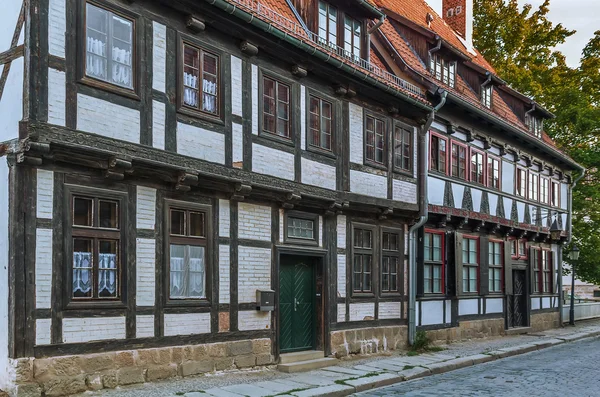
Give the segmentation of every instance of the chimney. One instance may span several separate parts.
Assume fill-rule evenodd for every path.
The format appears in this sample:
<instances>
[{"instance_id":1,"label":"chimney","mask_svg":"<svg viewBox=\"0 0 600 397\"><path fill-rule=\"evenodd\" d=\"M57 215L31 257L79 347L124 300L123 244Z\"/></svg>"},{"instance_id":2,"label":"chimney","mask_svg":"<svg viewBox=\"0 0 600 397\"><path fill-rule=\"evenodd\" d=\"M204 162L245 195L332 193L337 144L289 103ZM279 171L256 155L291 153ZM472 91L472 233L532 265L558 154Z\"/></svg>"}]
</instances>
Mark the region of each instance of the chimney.
<instances>
[{"instance_id":1,"label":"chimney","mask_svg":"<svg viewBox=\"0 0 600 397\"><path fill-rule=\"evenodd\" d=\"M473 0L443 0L442 11L442 16L446 23L450 26L463 38L468 50L472 49L473 23Z\"/></svg>"}]
</instances>

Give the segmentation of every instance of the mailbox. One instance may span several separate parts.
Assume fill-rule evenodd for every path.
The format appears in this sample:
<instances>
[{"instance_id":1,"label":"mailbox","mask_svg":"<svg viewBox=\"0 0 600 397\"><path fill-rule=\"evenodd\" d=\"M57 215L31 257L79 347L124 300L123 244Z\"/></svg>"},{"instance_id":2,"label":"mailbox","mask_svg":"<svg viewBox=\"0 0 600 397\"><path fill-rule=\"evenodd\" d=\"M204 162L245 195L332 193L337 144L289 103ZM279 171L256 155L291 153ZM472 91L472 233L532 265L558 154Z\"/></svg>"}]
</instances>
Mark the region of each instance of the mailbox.
<instances>
[{"instance_id":1,"label":"mailbox","mask_svg":"<svg viewBox=\"0 0 600 397\"><path fill-rule=\"evenodd\" d=\"M256 293L257 310L262 311L273 311L275 304L275 292L271 290L257 290Z\"/></svg>"}]
</instances>

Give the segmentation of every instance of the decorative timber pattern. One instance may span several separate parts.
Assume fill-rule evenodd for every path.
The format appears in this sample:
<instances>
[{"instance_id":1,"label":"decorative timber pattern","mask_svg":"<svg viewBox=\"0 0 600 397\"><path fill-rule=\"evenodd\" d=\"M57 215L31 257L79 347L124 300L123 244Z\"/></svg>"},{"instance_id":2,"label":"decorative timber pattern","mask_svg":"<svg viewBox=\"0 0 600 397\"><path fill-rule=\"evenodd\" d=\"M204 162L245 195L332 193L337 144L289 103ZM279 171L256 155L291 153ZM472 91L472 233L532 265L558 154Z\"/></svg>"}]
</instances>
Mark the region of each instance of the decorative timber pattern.
<instances>
[{"instance_id":1,"label":"decorative timber pattern","mask_svg":"<svg viewBox=\"0 0 600 397\"><path fill-rule=\"evenodd\" d=\"M482 194L481 201L480 212L484 214L489 215L490 213L489 202L488 193L485 191L484 190Z\"/></svg>"},{"instance_id":2,"label":"decorative timber pattern","mask_svg":"<svg viewBox=\"0 0 600 397\"><path fill-rule=\"evenodd\" d=\"M446 207L453 208L455 207L455 203L452 188L452 183L448 181L445 182L444 195L444 200L443 205Z\"/></svg>"},{"instance_id":3,"label":"decorative timber pattern","mask_svg":"<svg viewBox=\"0 0 600 397\"><path fill-rule=\"evenodd\" d=\"M498 196L496 212L496 216L501 218L505 218L505 212L503 198L502 196Z\"/></svg>"},{"instance_id":4,"label":"decorative timber pattern","mask_svg":"<svg viewBox=\"0 0 600 397\"><path fill-rule=\"evenodd\" d=\"M473 211L473 201L472 196L471 189L468 185L467 187L466 185L463 197L462 205L462 209L470 211Z\"/></svg>"}]
</instances>

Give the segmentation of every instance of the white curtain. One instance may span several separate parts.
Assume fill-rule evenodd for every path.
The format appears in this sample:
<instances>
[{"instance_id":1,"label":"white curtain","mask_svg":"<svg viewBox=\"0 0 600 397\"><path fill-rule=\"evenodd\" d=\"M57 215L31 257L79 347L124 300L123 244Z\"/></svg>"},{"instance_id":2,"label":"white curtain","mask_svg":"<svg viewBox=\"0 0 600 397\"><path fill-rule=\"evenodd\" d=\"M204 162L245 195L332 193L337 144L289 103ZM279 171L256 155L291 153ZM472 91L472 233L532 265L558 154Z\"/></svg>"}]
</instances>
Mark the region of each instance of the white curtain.
<instances>
[{"instance_id":1,"label":"white curtain","mask_svg":"<svg viewBox=\"0 0 600 397\"><path fill-rule=\"evenodd\" d=\"M73 294L80 293L84 295L89 294L92 288L92 262L91 264L92 254L88 252L73 252Z\"/></svg>"},{"instance_id":2,"label":"white curtain","mask_svg":"<svg viewBox=\"0 0 600 397\"><path fill-rule=\"evenodd\" d=\"M99 270L98 293L99 296L116 296L117 286L117 267L116 265L117 261L116 254L111 254L99 254Z\"/></svg>"},{"instance_id":3,"label":"white curtain","mask_svg":"<svg viewBox=\"0 0 600 397\"><path fill-rule=\"evenodd\" d=\"M205 298L205 248L192 246L171 245L170 254L170 297L174 299L189 298Z\"/></svg>"}]
</instances>

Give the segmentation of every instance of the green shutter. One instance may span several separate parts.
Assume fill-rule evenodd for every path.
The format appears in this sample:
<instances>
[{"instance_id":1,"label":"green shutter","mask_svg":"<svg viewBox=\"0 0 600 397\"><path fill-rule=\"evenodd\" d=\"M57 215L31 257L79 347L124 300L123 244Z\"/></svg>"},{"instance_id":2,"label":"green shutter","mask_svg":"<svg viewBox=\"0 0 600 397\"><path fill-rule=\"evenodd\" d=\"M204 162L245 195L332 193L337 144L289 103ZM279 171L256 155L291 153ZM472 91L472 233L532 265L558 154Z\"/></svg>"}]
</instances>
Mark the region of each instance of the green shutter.
<instances>
[{"instance_id":1,"label":"green shutter","mask_svg":"<svg viewBox=\"0 0 600 397\"><path fill-rule=\"evenodd\" d=\"M513 285L512 262L511 243L509 240L505 240L504 243L504 281L505 287L504 285L506 295L513 295Z\"/></svg>"},{"instance_id":2,"label":"green shutter","mask_svg":"<svg viewBox=\"0 0 600 397\"><path fill-rule=\"evenodd\" d=\"M479 239L480 244L479 251L479 271L480 291L480 295L489 295L489 239L487 236L484 236Z\"/></svg>"},{"instance_id":3,"label":"green shutter","mask_svg":"<svg viewBox=\"0 0 600 397\"><path fill-rule=\"evenodd\" d=\"M463 282L462 271L463 267L462 252L463 237L461 233L455 232L454 256L455 258L455 278L456 292L456 296L462 295L463 291Z\"/></svg>"}]
</instances>

